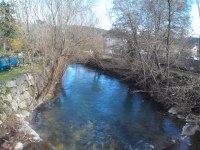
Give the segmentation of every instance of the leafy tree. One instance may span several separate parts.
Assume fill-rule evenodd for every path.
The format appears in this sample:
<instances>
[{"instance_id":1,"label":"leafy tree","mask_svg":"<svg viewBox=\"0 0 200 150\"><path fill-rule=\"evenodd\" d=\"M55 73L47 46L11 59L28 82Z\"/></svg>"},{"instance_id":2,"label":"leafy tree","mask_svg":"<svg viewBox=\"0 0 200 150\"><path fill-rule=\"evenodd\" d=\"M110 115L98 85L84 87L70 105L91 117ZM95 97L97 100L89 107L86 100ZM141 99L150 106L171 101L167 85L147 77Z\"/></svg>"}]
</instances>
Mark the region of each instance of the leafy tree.
<instances>
[{"instance_id":1,"label":"leafy tree","mask_svg":"<svg viewBox=\"0 0 200 150\"><path fill-rule=\"evenodd\" d=\"M7 3L3 1L0 4L0 35L1 41L0 45L2 49L2 46L4 50L9 49L8 44L9 46L9 41L14 38L16 37L15 18L14 20L13 14L14 16L14 11L11 4ZM6 46L7 44L7 48Z\"/></svg>"}]
</instances>

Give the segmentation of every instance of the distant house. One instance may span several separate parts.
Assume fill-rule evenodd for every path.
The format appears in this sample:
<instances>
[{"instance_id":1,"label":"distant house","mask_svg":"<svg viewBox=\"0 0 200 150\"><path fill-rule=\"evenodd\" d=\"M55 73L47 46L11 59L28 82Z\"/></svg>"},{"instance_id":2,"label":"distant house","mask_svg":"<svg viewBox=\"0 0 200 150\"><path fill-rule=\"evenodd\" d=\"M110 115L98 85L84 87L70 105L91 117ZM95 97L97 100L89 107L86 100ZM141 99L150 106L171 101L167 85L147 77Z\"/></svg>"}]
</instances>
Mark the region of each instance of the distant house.
<instances>
[{"instance_id":1,"label":"distant house","mask_svg":"<svg viewBox=\"0 0 200 150\"><path fill-rule=\"evenodd\" d=\"M123 52L124 50L125 52L126 41L124 37L123 32L119 30L112 30L108 31L105 35L104 33L104 39L106 47L105 52L108 54L122 54Z\"/></svg>"},{"instance_id":2,"label":"distant house","mask_svg":"<svg viewBox=\"0 0 200 150\"><path fill-rule=\"evenodd\" d=\"M191 56L193 60L199 60L199 51L197 46L196 45L192 48L191 52Z\"/></svg>"}]
</instances>

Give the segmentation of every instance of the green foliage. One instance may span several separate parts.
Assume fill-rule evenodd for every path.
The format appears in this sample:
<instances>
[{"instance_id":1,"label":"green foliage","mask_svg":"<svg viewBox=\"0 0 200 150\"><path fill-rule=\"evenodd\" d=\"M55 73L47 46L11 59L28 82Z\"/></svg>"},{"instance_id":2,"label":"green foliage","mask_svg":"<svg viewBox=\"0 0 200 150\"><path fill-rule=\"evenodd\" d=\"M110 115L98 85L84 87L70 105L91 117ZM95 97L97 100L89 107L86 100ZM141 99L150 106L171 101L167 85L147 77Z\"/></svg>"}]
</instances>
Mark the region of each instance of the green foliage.
<instances>
[{"instance_id":1,"label":"green foliage","mask_svg":"<svg viewBox=\"0 0 200 150\"><path fill-rule=\"evenodd\" d=\"M22 50L15 50L14 53L17 54L25 52Z\"/></svg>"},{"instance_id":2,"label":"green foliage","mask_svg":"<svg viewBox=\"0 0 200 150\"><path fill-rule=\"evenodd\" d=\"M1 82L12 79L13 78L19 75L29 71L30 69L30 67L22 67L20 68L16 68L12 70L3 72L0 73L0 82Z\"/></svg>"},{"instance_id":3,"label":"green foliage","mask_svg":"<svg viewBox=\"0 0 200 150\"><path fill-rule=\"evenodd\" d=\"M112 60L112 58L108 56L104 55L105 56L102 56L101 60L105 62L111 62Z\"/></svg>"},{"instance_id":4,"label":"green foliage","mask_svg":"<svg viewBox=\"0 0 200 150\"><path fill-rule=\"evenodd\" d=\"M172 72L171 73L175 82L181 85L188 85L191 80L192 80L192 76L182 72L174 71Z\"/></svg>"},{"instance_id":5,"label":"green foliage","mask_svg":"<svg viewBox=\"0 0 200 150\"><path fill-rule=\"evenodd\" d=\"M2 47L5 42L7 46L8 44L10 39L16 38L17 34L15 24L15 20L13 16L14 15L14 11L11 4L7 3L3 1L0 4L0 37L4 40L0 43Z\"/></svg>"}]
</instances>

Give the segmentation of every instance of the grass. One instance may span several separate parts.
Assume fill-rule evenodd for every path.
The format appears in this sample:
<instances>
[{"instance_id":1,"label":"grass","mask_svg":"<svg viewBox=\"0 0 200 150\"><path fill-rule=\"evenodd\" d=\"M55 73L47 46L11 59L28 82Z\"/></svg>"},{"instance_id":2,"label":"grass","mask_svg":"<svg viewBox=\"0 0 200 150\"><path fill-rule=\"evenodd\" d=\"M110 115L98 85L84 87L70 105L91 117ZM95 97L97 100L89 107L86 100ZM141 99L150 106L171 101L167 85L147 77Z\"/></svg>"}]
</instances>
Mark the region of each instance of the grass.
<instances>
[{"instance_id":1,"label":"grass","mask_svg":"<svg viewBox=\"0 0 200 150\"><path fill-rule=\"evenodd\" d=\"M171 73L175 82L177 83L175 84L182 85L189 85L192 80L194 79L192 75L182 72L176 71L172 71Z\"/></svg>"},{"instance_id":2,"label":"grass","mask_svg":"<svg viewBox=\"0 0 200 150\"><path fill-rule=\"evenodd\" d=\"M10 80L15 77L21 74L28 72L30 70L30 66L26 67L24 67L14 68L14 69L2 72L0 72L0 82Z\"/></svg>"},{"instance_id":3,"label":"grass","mask_svg":"<svg viewBox=\"0 0 200 150\"><path fill-rule=\"evenodd\" d=\"M193 76L190 74L178 71L171 71L172 75L176 77L177 78L181 79L184 78L191 79Z\"/></svg>"},{"instance_id":4,"label":"grass","mask_svg":"<svg viewBox=\"0 0 200 150\"><path fill-rule=\"evenodd\" d=\"M111 56L103 55L101 58L102 61L107 62L111 62L112 61L112 57Z\"/></svg>"}]
</instances>

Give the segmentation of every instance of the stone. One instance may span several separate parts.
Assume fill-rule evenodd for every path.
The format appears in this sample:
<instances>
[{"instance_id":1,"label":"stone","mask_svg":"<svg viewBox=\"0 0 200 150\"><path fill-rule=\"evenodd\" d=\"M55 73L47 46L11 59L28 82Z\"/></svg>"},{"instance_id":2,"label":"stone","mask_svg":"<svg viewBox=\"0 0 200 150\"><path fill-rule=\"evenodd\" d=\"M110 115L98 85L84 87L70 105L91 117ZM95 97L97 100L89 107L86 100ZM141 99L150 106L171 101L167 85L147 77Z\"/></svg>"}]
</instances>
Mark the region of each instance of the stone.
<instances>
[{"instance_id":1,"label":"stone","mask_svg":"<svg viewBox=\"0 0 200 150\"><path fill-rule=\"evenodd\" d=\"M0 89L0 94L6 94L6 86L1 86Z\"/></svg>"},{"instance_id":2,"label":"stone","mask_svg":"<svg viewBox=\"0 0 200 150\"><path fill-rule=\"evenodd\" d=\"M16 95L14 98L17 103L21 103L21 99Z\"/></svg>"},{"instance_id":3,"label":"stone","mask_svg":"<svg viewBox=\"0 0 200 150\"><path fill-rule=\"evenodd\" d=\"M189 122L198 123L199 122L200 124L200 116L191 114L190 114L188 115L187 115L185 120L187 121L185 122Z\"/></svg>"},{"instance_id":4,"label":"stone","mask_svg":"<svg viewBox=\"0 0 200 150\"><path fill-rule=\"evenodd\" d=\"M25 83L25 79L24 75L20 75L22 76L18 76L16 79L16 84L19 86L23 85Z\"/></svg>"},{"instance_id":5,"label":"stone","mask_svg":"<svg viewBox=\"0 0 200 150\"><path fill-rule=\"evenodd\" d=\"M199 129L199 125L195 124L185 123L187 124L183 127L181 135L184 136L189 136L194 135L197 130Z\"/></svg>"},{"instance_id":6,"label":"stone","mask_svg":"<svg viewBox=\"0 0 200 150\"><path fill-rule=\"evenodd\" d=\"M167 111L171 114L176 115L177 113L177 109L174 107L171 108Z\"/></svg>"},{"instance_id":7,"label":"stone","mask_svg":"<svg viewBox=\"0 0 200 150\"><path fill-rule=\"evenodd\" d=\"M22 109L27 107L27 105L25 101L23 101L19 104L19 108Z\"/></svg>"},{"instance_id":8,"label":"stone","mask_svg":"<svg viewBox=\"0 0 200 150\"><path fill-rule=\"evenodd\" d=\"M178 113L177 118L181 119L185 119L186 118L182 115L179 114Z\"/></svg>"},{"instance_id":9,"label":"stone","mask_svg":"<svg viewBox=\"0 0 200 150\"><path fill-rule=\"evenodd\" d=\"M0 133L4 133L1 129L3 129L5 120L11 115L17 112L16 117L18 117L20 122L20 127L19 132L26 133L28 138L30 136L33 141L41 141L41 139L37 133L32 129L27 121L27 117L30 117L30 112L27 111L34 109L32 108L34 108L36 104L33 104L32 101L33 97L30 95L33 95L33 90L32 90L34 81L32 76L30 75L32 74L23 74L25 75L21 75L10 81L5 82L0 84L0 101L2 102L0 105L1 105L0 120ZM18 142L13 145L12 144L12 149L16 150L20 150L23 149L23 145L24 144L19 141ZM2 135L0 135L0 137L6 134L8 134L6 133Z\"/></svg>"},{"instance_id":10,"label":"stone","mask_svg":"<svg viewBox=\"0 0 200 150\"><path fill-rule=\"evenodd\" d=\"M42 140L38 134L31 128L28 122L24 120L24 116L23 116L19 114L15 115L19 118L20 118L20 119L22 123L21 128L20 127L19 132L23 132L30 136L31 136L34 141L34 142L38 142Z\"/></svg>"},{"instance_id":11,"label":"stone","mask_svg":"<svg viewBox=\"0 0 200 150\"><path fill-rule=\"evenodd\" d=\"M10 103L13 99L10 93L9 95L8 93L7 98L9 102L10 100Z\"/></svg>"},{"instance_id":12,"label":"stone","mask_svg":"<svg viewBox=\"0 0 200 150\"><path fill-rule=\"evenodd\" d=\"M29 86L35 85L34 84L34 83L32 75L28 74L25 75L26 79L27 83L28 81Z\"/></svg>"},{"instance_id":13,"label":"stone","mask_svg":"<svg viewBox=\"0 0 200 150\"><path fill-rule=\"evenodd\" d=\"M11 115L12 111L11 107L5 104L4 103L3 110L4 108L3 112L4 111L6 115L7 116Z\"/></svg>"},{"instance_id":14,"label":"stone","mask_svg":"<svg viewBox=\"0 0 200 150\"><path fill-rule=\"evenodd\" d=\"M30 92L25 91L24 93L19 96L21 97L19 97L21 101L25 100L25 101L29 102L27 101L31 101L32 97L29 93Z\"/></svg>"},{"instance_id":15,"label":"stone","mask_svg":"<svg viewBox=\"0 0 200 150\"><path fill-rule=\"evenodd\" d=\"M7 117L6 113L4 112L0 114L0 117L1 121L4 121Z\"/></svg>"},{"instance_id":16,"label":"stone","mask_svg":"<svg viewBox=\"0 0 200 150\"><path fill-rule=\"evenodd\" d=\"M25 92L28 88L29 87L25 84L23 84L19 86L19 91L17 92L21 93Z\"/></svg>"},{"instance_id":17,"label":"stone","mask_svg":"<svg viewBox=\"0 0 200 150\"><path fill-rule=\"evenodd\" d=\"M24 110L19 113L21 114L25 117L29 117L30 116L30 112Z\"/></svg>"},{"instance_id":18,"label":"stone","mask_svg":"<svg viewBox=\"0 0 200 150\"><path fill-rule=\"evenodd\" d=\"M41 139L37 133L32 129L30 133L30 135L34 136L33 137L33 139L36 143L37 142L41 141Z\"/></svg>"},{"instance_id":19,"label":"stone","mask_svg":"<svg viewBox=\"0 0 200 150\"><path fill-rule=\"evenodd\" d=\"M25 123L27 121L24 121L26 117L27 117L31 114L22 114L22 112L18 114L15 114L15 116L19 118L19 119ZM27 123L28 125L28 122Z\"/></svg>"},{"instance_id":20,"label":"stone","mask_svg":"<svg viewBox=\"0 0 200 150\"><path fill-rule=\"evenodd\" d=\"M18 88L10 88L10 93L13 98L16 94L17 95Z\"/></svg>"},{"instance_id":21,"label":"stone","mask_svg":"<svg viewBox=\"0 0 200 150\"><path fill-rule=\"evenodd\" d=\"M10 80L12 81L7 81L6 86L9 88L17 87L16 80Z\"/></svg>"},{"instance_id":22,"label":"stone","mask_svg":"<svg viewBox=\"0 0 200 150\"><path fill-rule=\"evenodd\" d=\"M22 150L23 148L23 144L21 142L17 142L14 148L14 150Z\"/></svg>"},{"instance_id":23,"label":"stone","mask_svg":"<svg viewBox=\"0 0 200 150\"><path fill-rule=\"evenodd\" d=\"M15 111L19 110L18 109L18 103L14 101L12 101L11 104L12 109Z\"/></svg>"}]
</instances>

